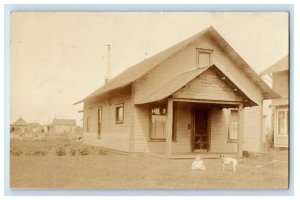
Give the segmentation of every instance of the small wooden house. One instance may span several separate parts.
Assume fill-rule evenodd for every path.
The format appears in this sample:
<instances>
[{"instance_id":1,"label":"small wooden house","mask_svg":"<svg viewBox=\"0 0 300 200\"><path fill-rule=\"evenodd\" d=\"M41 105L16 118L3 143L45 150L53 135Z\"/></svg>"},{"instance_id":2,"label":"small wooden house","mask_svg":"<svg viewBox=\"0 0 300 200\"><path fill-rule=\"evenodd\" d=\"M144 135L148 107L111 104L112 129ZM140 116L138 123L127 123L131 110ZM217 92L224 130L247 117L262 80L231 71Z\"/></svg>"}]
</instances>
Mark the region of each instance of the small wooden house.
<instances>
[{"instance_id":1,"label":"small wooden house","mask_svg":"<svg viewBox=\"0 0 300 200\"><path fill-rule=\"evenodd\" d=\"M288 56L285 56L260 74L263 75L268 75L272 77L272 89L278 93L281 97L272 100L271 106L273 115L272 120L272 131L274 135L274 147L288 147L289 123L289 108L288 110L289 100L288 98L289 94L289 63Z\"/></svg>"},{"instance_id":2,"label":"small wooden house","mask_svg":"<svg viewBox=\"0 0 300 200\"><path fill-rule=\"evenodd\" d=\"M21 117L20 117L11 125L10 130L11 132L18 133L25 133L27 130L27 122Z\"/></svg>"},{"instance_id":3,"label":"small wooden house","mask_svg":"<svg viewBox=\"0 0 300 200\"><path fill-rule=\"evenodd\" d=\"M84 107L83 115L84 143L92 145L97 145L125 152L147 152L170 156L174 154L205 153L237 153L240 157L243 151L256 152L262 152L262 141L263 117L262 108L263 100L277 98L278 96L236 52L212 26L203 31L149 58L129 68L82 100Z\"/></svg>"},{"instance_id":4,"label":"small wooden house","mask_svg":"<svg viewBox=\"0 0 300 200\"><path fill-rule=\"evenodd\" d=\"M76 120L72 119L58 119L54 118L52 124L47 127L49 127L49 131L47 132L62 133L74 133L76 130Z\"/></svg>"}]
</instances>

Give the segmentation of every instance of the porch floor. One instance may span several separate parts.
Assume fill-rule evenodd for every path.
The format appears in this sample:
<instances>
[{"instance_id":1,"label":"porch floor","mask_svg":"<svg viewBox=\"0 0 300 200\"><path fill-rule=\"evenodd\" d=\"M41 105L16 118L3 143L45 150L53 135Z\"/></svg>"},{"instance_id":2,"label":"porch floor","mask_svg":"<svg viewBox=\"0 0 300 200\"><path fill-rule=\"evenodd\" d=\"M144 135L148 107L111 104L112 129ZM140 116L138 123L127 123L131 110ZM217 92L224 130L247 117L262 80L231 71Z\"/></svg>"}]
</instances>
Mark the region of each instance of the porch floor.
<instances>
[{"instance_id":1,"label":"porch floor","mask_svg":"<svg viewBox=\"0 0 300 200\"><path fill-rule=\"evenodd\" d=\"M189 153L175 153L170 156L172 157L168 157L164 154L154 153L145 153L152 156L167 158L172 159L195 159L196 157L196 156L200 155L202 159L216 159L220 158L221 153L224 157L228 157L237 158L237 153L232 153L214 152L191 152Z\"/></svg>"}]
</instances>

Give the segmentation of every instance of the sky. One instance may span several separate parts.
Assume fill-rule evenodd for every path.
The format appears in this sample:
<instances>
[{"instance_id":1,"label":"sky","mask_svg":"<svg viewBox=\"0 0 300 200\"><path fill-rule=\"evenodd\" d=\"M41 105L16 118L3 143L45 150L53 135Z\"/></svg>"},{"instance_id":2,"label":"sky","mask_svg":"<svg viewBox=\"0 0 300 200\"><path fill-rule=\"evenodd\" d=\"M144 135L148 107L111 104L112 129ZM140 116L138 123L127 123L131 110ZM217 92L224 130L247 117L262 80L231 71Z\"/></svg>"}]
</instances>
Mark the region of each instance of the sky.
<instances>
[{"instance_id":1,"label":"sky","mask_svg":"<svg viewBox=\"0 0 300 200\"><path fill-rule=\"evenodd\" d=\"M197 33L210 26L214 27L238 53L258 74L288 54L288 38L289 30L287 13L257 12L253 13L213 12L206 13L202 12L147 12L141 13L135 12L131 13L125 12L121 13L115 12L13 12L11 16L10 85L11 124L20 116L28 122L51 123L54 117L61 118L76 119L77 123L81 125L82 114L77 111L82 110L83 104L72 105L82 99L104 84L107 62L107 44L111 44L111 72L112 78L131 66Z\"/></svg>"}]
</instances>

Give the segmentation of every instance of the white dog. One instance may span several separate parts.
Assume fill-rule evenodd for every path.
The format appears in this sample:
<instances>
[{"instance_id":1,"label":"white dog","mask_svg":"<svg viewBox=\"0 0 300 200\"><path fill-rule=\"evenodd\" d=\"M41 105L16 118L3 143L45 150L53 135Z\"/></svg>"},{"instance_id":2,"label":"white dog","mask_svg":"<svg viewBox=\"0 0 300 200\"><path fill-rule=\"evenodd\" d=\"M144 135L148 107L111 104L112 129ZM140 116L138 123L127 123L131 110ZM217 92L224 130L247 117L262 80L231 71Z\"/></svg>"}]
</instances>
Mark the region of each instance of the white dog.
<instances>
[{"instance_id":1,"label":"white dog","mask_svg":"<svg viewBox=\"0 0 300 200\"><path fill-rule=\"evenodd\" d=\"M199 169L205 171L206 169L206 168L203 161L202 160L200 156L197 156L195 160L193 162L191 168L192 170L196 170Z\"/></svg>"},{"instance_id":2,"label":"white dog","mask_svg":"<svg viewBox=\"0 0 300 200\"><path fill-rule=\"evenodd\" d=\"M235 158L224 158L224 155L220 155L221 160L222 158L223 164L223 173L225 170L225 166L228 165L232 165L234 173L236 171L236 167L238 162Z\"/></svg>"}]
</instances>

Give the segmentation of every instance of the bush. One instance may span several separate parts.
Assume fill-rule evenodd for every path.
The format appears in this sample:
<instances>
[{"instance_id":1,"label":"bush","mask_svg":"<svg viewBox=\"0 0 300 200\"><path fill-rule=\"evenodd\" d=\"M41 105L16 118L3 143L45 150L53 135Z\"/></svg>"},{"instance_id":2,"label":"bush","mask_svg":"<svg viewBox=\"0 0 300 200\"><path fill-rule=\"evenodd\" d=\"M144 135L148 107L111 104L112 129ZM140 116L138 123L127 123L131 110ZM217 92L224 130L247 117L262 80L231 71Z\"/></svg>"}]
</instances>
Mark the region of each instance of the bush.
<instances>
[{"instance_id":1,"label":"bush","mask_svg":"<svg viewBox=\"0 0 300 200\"><path fill-rule=\"evenodd\" d=\"M47 153L44 151L36 151L31 155L36 156L45 156Z\"/></svg>"},{"instance_id":2,"label":"bush","mask_svg":"<svg viewBox=\"0 0 300 200\"><path fill-rule=\"evenodd\" d=\"M17 156L19 156L23 154L23 152L21 151L17 151L11 150L10 153L10 155Z\"/></svg>"},{"instance_id":3,"label":"bush","mask_svg":"<svg viewBox=\"0 0 300 200\"><path fill-rule=\"evenodd\" d=\"M66 151L64 147L59 147L56 151L56 155L59 156L65 156L66 155Z\"/></svg>"},{"instance_id":4,"label":"bush","mask_svg":"<svg viewBox=\"0 0 300 200\"><path fill-rule=\"evenodd\" d=\"M79 149L78 151L79 155L83 155L84 156L89 155L89 150L86 148L82 148L84 149Z\"/></svg>"},{"instance_id":5,"label":"bush","mask_svg":"<svg viewBox=\"0 0 300 200\"><path fill-rule=\"evenodd\" d=\"M106 155L108 153L107 150L103 149L100 149L98 152L98 154L102 155Z\"/></svg>"}]
</instances>

